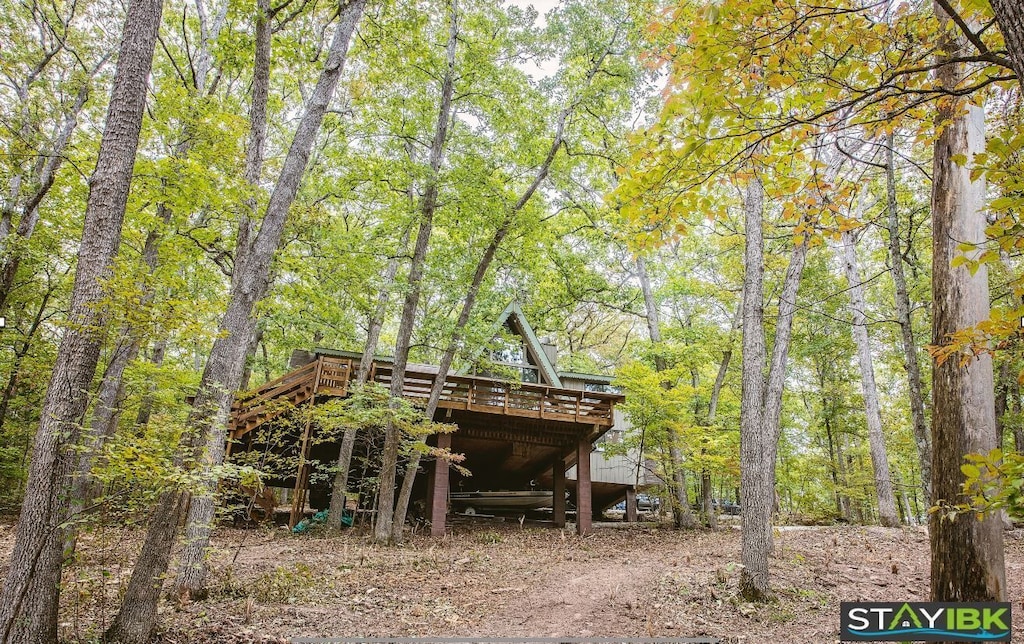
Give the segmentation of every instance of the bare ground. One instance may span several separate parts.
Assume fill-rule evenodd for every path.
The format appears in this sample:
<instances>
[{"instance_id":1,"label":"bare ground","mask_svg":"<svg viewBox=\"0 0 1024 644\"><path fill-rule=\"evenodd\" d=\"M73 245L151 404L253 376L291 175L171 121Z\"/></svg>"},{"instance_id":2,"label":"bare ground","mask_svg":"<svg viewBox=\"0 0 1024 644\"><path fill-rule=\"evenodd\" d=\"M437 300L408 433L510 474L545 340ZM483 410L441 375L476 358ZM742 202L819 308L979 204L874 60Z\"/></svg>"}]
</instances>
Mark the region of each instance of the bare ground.
<instances>
[{"instance_id":1,"label":"bare ground","mask_svg":"<svg viewBox=\"0 0 1024 644\"><path fill-rule=\"evenodd\" d=\"M922 528L835 527L781 528L776 532L776 553L771 562L777 601L764 605L747 604L737 599L739 531L731 526L717 532L678 532L649 525L602 526L586 539L551 528L522 528L516 524L461 524L442 541L414 535L401 549L372 546L357 533L292 535L280 529L221 529L215 534L212 594L206 601L162 606L160 641L181 644L284 641L295 636L366 637L398 635L471 636L566 636L719 637L724 642L838 642L839 601L927 600L928 590L928 541ZM112 617L118 595L127 580L141 534L126 529L90 535L82 541L82 562L66 570L61 633L68 641L90 641ZM1024 642L1024 534L1006 533L1007 581L1016 612L1014 642ZM13 526L0 524L0 555L5 563L13 543Z\"/></svg>"}]
</instances>

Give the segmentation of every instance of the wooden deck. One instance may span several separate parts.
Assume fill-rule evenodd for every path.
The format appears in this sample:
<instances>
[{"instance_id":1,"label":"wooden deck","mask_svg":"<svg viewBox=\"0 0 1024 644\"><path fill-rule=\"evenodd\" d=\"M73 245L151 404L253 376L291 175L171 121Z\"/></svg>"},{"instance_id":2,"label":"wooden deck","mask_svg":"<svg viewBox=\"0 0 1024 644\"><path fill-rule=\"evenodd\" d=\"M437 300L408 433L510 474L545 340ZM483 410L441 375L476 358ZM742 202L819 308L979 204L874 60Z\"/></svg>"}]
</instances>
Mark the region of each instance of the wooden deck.
<instances>
[{"instance_id":1,"label":"wooden deck","mask_svg":"<svg viewBox=\"0 0 1024 644\"><path fill-rule=\"evenodd\" d=\"M472 376L448 375L438 408L609 427L614 423L613 412L615 402L623 399L620 395L591 392ZM346 397L358 362L350 358L319 356L314 361L239 397L233 408L229 430L232 439L238 439L262 424L284 413L289 408L278 401L297 405L315 396ZM426 403L437 374L426 370L413 368L406 370L402 396L414 402ZM374 362L369 379L390 387L394 371L390 363Z\"/></svg>"}]
</instances>

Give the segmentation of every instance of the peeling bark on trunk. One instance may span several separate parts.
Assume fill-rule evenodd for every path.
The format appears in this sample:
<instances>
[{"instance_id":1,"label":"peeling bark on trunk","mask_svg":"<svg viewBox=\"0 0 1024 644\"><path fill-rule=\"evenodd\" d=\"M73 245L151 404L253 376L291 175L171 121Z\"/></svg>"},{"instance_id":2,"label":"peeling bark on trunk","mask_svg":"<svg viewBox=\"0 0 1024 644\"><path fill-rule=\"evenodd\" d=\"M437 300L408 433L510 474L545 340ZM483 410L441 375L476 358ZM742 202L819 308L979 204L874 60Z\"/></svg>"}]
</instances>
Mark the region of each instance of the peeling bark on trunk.
<instances>
[{"instance_id":1,"label":"peeling bark on trunk","mask_svg":"<svg viewBox=\"0 0 1024 644\"><path fill-rule=\"evenodd\" d=\"M70 478L76 455L73 449L87 404L87 390L94 375L101 350L105 315L99 304L104 296L103 281L110 273L119 245L146 98L147 82L162 9L161 0L135 0L128 5L117 68L95 170L92 176L67 327L60 343L37 434L22 513L17 527L15 544L0 600L0 641L13 644L56 641L58 600L64 533L62 526L67 517Z\"/></svg>"},{"instance_id":2,"label":"peeling bark on trunk","mask_svg":"<svg viewBox=\"0 0 1024 644\"><path fill-rule=\"evenodd\" d=\"M971 167L958 165L955 158L970 158L984 150L984 108L948 98L937 105L936 125L945 124L934 144L932 200L933 234L932 296L933 302L932 344L939 346L947 344L951 333L974 325L990 317L987 267L983 263L972 275L966 266L952 267L960 243L985 243L984 178L971 182ZM960 467L967 453L987 452L998 445L995 427L991 355L983 354L961 366L958 355L933 365L932 490L935 502L961 503L963 476ZM951 520L938 511L930 516L929 527L931 550L931 600L936 601L1004 601L1006 588L1001 524L997 513L989 513L983 521L971 513L961 513ZM941 23L948 28L939 43L941 59L957 56L964 47L954 39L948 17L936 6ZM957 86L965 71L962 65L951 64L940 67L936 77L941 87L951 89Z\"/></svg>"},{"instance_id":3,"label":"peeling bark on trunk","mask_svg":"<svg viewBox=\"0 0 1024 644\"><path fill-rule=\"evenodd\" d=\"M851 231L843 231L842 236L843 264L848 286L852 319L851 331L857 351L868 432L868 440L873 469L879 520L882 526L893 527L900 523L896 507L888 461L870 343L866 321L864 292L857 261L855 239Z\"/></svg>"},{"instance_id":4,"label":"peeling bark on trunk","mask_svg":"<svg viewBox=\"0 0 1024 644\"><path fill-rule=\"evenodd\" d=\"M916 442L924 499L931 500L931 442L924 405L922 382L916 344L913 333L910 302L903 264L903 255L900 241L894 155L894 138L891 133L887 139L886 162L887 206L887 219L889 256L895 292L894 303L901 334L907 378L913 434Z\"/></svg>"}]
</instances>

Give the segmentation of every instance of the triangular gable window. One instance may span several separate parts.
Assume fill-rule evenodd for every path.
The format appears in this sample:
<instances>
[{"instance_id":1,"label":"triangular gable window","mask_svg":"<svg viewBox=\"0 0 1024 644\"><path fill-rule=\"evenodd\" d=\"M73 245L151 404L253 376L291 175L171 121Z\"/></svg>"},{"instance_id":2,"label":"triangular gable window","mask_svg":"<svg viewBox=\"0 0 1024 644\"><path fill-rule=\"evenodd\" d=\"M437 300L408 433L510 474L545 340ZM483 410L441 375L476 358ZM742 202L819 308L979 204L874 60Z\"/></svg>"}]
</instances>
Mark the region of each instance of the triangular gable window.
<instances>
[{"instance_id":1,"label":"triangular gable window","mask_svg":"<svg viewBox=\"0 0 1024 644\"><path fill-rule=\"evenodd\" d=\"M518 376L522 382L531 383L537 383L541 381L539 368L533 360L524 337L515 326L510 318L503 327L505 334L495 339L494 347L490 352L490 362L498 368L485 375L502 378L508 376L507 372L509 371Z\"/></svg>"},{"instance_id":2,"label":"triangular gable window","mask_svg":"<svg viewBox=\"0 0 1024 644\"><path fill-rule=\"evenodd\" d=\"M495 322L494 335L486 352L477 353L471 363L474 372L484 376L500 379L520 380L525 383L535 383L561 388L562 384L554 365L554 358L548 356L542 344L517 303L511 302Z\"/></svg>"}]
</instances>

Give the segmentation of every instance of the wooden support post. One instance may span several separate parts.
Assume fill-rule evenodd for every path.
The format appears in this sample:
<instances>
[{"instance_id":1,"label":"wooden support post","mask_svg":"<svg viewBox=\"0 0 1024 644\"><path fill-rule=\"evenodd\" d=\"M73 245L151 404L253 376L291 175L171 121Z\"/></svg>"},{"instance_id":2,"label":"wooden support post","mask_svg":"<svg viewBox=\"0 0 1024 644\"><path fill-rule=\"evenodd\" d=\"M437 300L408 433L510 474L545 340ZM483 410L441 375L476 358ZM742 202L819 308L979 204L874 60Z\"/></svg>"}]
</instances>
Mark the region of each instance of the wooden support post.
<instances>
[{"instance_id":1,"label":"wooden support post","mask_svg":"<svg viewBox=\"0 0 1024 644\"><path fill-rule=\"evenodd\" d=\"M301 520L304 509L306 497L306 487L308 479L308 467L307 460L310 444L309 438L310 430L310 422L307 421L300 446L300 451L291 510L289 520L289 527L292 528Z\"/></svg>"},{"instance_id":2,"label":"wooden support post","mask_svg":"<svg viewBox=\"0 0 1024 644\"><path fill-rule=\"evenodd\" d=\"M577 534L582 535L588 534L591 530L592 514L592 497L590 459L592 448L589 436L582 436L579 441L577 447Z\"/></svg>"},{"instance_id":3,"label":"wooden support post","mask_svg":"<svg viewBox=\"0 0 1024 644\"><path fill-rule=\"evenodd\" d=\"M565 474L566 470L564 458L560 454L554 459L553 466L553 520L556 527L564 528L566 523L566 500L565 496L566 484L566 478Z\"/></svg>"},{"instance_id":4,"label":"wooden support post","mask_svg":"<svg viewBox=\"0 0 1024 644\"><path fill-rule=\"evenodd\" d=\"M296 476L295 492L292 504L288 527L293 528L302 519L307 493L307 488L309 476L309 467L307 462L310 448L310 441L312 426L312 414L307 419L301 440L299 458ZM310 412L315 404L315 400L321 375L322 359L317 359L315 367L309 401Z\"/></svg>"},{"instance_id":5,"label":"wooden support post","mask_svg":"<svg viewBox=\"0 0 1024 644\"><path fill-rule=\"evenodd\" d=\"M625 516L625 521L630 522L635 522L638 520L637 503L637 496L635 488L629 487L626 491L626 497L625 501L626 505Z\"/></svg>"},{"instance_id":6,"label":"wooden support post","mask_svg":"<svg viewBox=\"0 0 1024 644\"><path fill-rule=\"evenodd\" d=\"M449 482L449 463L442 459L436 459L435 462L430 495L431 509L431 537L444 536L446 528L446 519L448 504ZM450 433L438 434L438 448L450 450L452 437Z\"/></svg>"}]
</instances>

